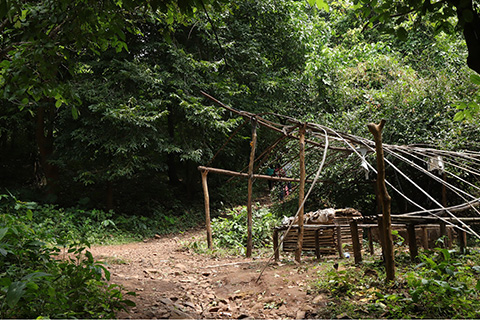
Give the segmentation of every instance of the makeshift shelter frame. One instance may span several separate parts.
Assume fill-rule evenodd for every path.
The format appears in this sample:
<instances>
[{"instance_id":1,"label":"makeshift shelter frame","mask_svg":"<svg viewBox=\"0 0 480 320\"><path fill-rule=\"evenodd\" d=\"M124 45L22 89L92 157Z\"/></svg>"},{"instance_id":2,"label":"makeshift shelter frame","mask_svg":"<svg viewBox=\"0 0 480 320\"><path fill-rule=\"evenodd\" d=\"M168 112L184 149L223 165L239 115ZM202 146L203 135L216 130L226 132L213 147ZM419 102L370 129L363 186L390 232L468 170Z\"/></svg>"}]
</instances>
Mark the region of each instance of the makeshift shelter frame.
<instances>
[{"instance_id":1,"label":"makeshift shelter frame","mask_svg":"<svg viewBox=\"0 0 480 320\"><path fill-rule=\"evenodd\" d=\"M209 172L248 178L248 232L247 257L251 256L251 228L252 224L251 215L252 184L254 179L290 182L298 182L304 185L307 180L304 170L304 165L300 164L301 170L300 179L257 174L253 172L261 166L254 167L256 161L265 161L266 157L286 138L299 140L300 146L299 158L305 157L305 148L302 144L311 146L315 149L319 147L338 152L354 154L360 159L365 159L358 151L356 145L366 148L368 153L375 153L375 143L370 140L349 134L338 132L333 129L317 124L300 121L291 117L272 113L256 114L235 109L223 103L203 91L203 95L225 109L236 115L242 116L245 120L244 124L250 121L252 125L252 134L250 158L247 173L202 166L197 167L202 173L202 184L204 188L206 219L208 246L212 248L207 177ZM480 166L480 152L465 151L459 152L440 150L413 145L409 146L400 146L383 144L381 148L385 154L400 160L419 170L440 183L445 190L450 190L466 201L465 203L448 207L443 196L441 203L432 197L401 171L389 159L385 158L385 163L389 165L428 197L432 201L439 206L434 209L425 209L421 205L410 199L387 180L384 183L395 192L401 195L406 201L421 210L400 215L391 215L392 221L403 224L411 231L413 226L418 225L420 221L439 222L453 227L462 232L462 237L468 233L480 238L478 234L465 222L475 223L480 222L480 218L459 218L452 213L472 208L480 217L480 211L476 208L480 203L480 198L465 192L448 182L445 171L442 178L426 170L406 157L407 154L424 161L421 157L427 157L442 156L449 159L444 162L455 167L463 169L472 174L480 176L480 171L466 165L462 165L462 161L470 161ZM282 134L278 139L259 156L255 159L257 125L267 128ZM323 132L328 140L342 143L347 147L341 147L334 145L328 145L328 141L321 143L306 137L307 132L310 137L317 138L323 137ZM276 123L265 118L266 114L285 119L288 125ZM306 199L301 195L299 202L299 213ZM301 251L302 242L299 236L296 254ZM366 161L367 168L377 174L377 170ZM429 217L418 217L419 214L429 214ZM386 230L379 223L381 233ZM378 220L383 219L384 215L378 215ZM460 178L452 173L448 172L454 178ZM303 228L299 223L299 233ZM442 217L443 213L450 217ZM410 249L415 251L415 247Z\"/></svg>"}]
</instances>

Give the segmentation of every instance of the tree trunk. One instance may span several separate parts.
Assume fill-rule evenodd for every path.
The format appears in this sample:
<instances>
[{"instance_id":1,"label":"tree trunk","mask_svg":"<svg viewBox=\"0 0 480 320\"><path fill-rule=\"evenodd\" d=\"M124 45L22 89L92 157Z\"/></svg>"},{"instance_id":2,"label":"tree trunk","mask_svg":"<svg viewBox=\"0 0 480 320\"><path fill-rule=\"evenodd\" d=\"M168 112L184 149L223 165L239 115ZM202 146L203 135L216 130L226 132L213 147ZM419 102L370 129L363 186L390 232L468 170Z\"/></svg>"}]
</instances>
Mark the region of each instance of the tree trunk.
<instances>
[{"instance_id":1,"label":"tree trunk","mask_svg":"<svg viewBox=\"0 0 480 320\"><path fill-rule=\"evenodd\" d=\"M476 8L474 8L472 0L450 0L449 2L456 7L457 12L457 16L460 24L463 24L463 32L468 49L468 53L467 64L471 69L480 74L480 18L477 12Z\"/></svg>"}]
</instances>

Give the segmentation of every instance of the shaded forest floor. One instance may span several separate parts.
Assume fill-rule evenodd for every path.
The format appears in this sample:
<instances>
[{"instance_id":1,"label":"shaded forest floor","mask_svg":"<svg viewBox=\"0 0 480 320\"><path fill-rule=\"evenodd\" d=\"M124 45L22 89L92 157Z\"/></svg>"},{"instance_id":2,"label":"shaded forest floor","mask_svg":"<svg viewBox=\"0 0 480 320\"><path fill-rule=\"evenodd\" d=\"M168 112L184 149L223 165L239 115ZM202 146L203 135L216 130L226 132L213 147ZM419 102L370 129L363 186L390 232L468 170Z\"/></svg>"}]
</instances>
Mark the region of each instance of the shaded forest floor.
<instances>
[{"instance_id":1,"label":"shaded forest floor","mask_svg":"<svg viewBox=\"0 0 480 320\"><path fill-rule=\"evenodd\" d=\"M304 256L301 264L294 264L292 256L283 256L284 260L279 263L271 262L257 283L257 278L269 257L260 257L248 259L243 257L206 254L197 254L187 244L191 242L205 239L205 230L194 230L182 234L155 238L144 242L120 245L92 247L91 251L95 258L106 262L111 273L111 282L123 285L129 291L136 292L137 296L131 298L137 305L126 312L120 312L116 317L137 319L158 318L182 319L187 318L237 318L302 318L314 316L315 310L326 303L325 296L313 294L310 287L317 273L331 264L322 265L309 256Z\"/></svg>"}]
</instances>

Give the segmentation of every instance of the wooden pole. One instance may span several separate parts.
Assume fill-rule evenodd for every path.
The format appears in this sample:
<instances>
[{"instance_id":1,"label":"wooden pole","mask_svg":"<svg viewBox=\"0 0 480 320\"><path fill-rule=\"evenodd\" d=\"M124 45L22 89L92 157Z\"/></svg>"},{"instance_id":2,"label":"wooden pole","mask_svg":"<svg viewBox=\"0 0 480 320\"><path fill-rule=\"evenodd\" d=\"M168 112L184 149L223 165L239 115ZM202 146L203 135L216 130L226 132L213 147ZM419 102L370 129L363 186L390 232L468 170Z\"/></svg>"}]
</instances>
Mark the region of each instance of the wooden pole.
<instances>
[{"instance_id":1,"label":"wooden pole","mask_svg":"<svg viewBox=\"0 0 480 320\"><path fill-rule=\"evenodd\" d=\"M449 227L447 227L448 243L448 248L451 248L453 244L453 229L450 225Z\"/></svg>"},{"instance_id":2,"label":"wooden pole","mask_svg":"<svg viewBox=\"0 0 480 320\"><path fill-rule=\"evenodd\" d=\"M342 237L341 226L336 226L336 233L335 231L337 238L337 249L339 256L340 259L343 259L343 248Z\"/></svg>"},{"instance_id":3,"label":"wooden pole","mask_svg":"<svg viewBox=\"0 0 480 320\"><path fill-rule=\"evenodd\" d=\"M247 178L249 177L248 173L244 173L228 170L215 168L211 167L199 166L197 170L202 171L206 170L213 173L223 174L226 175L242 177ZM254 174L251 176L255 179L262 179L275 181L290 182L300 182L300 179L284 177L278 177L258 174ZM310 182L313 180L308 180L305 182Z\"/></svg>"},{"instance_id":4,"label":"wooden pole","mask_svg":"<svg viewBox=\"0 0 480 320\"><path fill-rule=\"evenodd\" d=\"M367 227L368 243L369 247L369 251L370 255L373 255L374 253L373 236L372 227Z\"/></svg>"},{"instance_id":5,"label":"wooden pole","mask_svg":"<svg viewBox=\"0 0 480 320\"><path fill-rule=\"evenodd\" d=\"M358 230L358 224L357 220L354 219L350 221L350 229L351 233L353 250L354 256L355 264L359 264L362 262L361 247Z\"/></svg>"},{"instance_id":6,"label":"wooden pole","mask_svg":"<svg viewBox=\"0 0 480 320\"><path fill-rule=\"evenodd\" d=\"M303 244L304 228L303 226L304 222L304 208L303 204L305 191L305 179L306 175L305 160L305 141L306 125L304 124L299 131L300 139L300 143L299 147L300 151L299 153L300 161L300 175L299 198L299 207L300 205L298 216L298 220L299 230L298 237L297 246L295 254L295 260L300 263Z\"/></svg>"},{"instance_id":7,"label":"wooden pole","mask_svg":"<svg viewBox=\"0 0 480 320\"><path fill-rule=\"evenodd\" d=\"M278 242L279 234L278 229L274 229L273 236L273 245L275 261L279 261L280 256L279 253L279 240Z\"/></svg>"},{"instance_id":8,"label":"wooden pole","mask_svg":"<svg viewBox=\"0 0 480 320\"><path fill-rule=\"evenodd\" d=\"M385 182L385 171L384 156L382 144L382 130L387 120L382 119L378 125L373 123L368 124L367 127L374 137L376 147L377 161L377 183L380 197L382 201L383 224L385 240L385 246L384 244L385 252L386 276L386 282L395 280L395 268L393 244L391 221L391 198L388 193Z\"/></svg>"},{"instance_id":9,"label":"wooden pole","mask_svg":"<svg viewBox=\"0 0 480 320\"><path fill-rule=\"evenodd\" d=\"M458 230L459 240L460 252L463 254L467 253L467 241L466 232L462 230Z\"/></svg>"},{"instance_id":10,"label":"wooden pole","mask_svg":"<svg viewBox=\"0 0 480 320\"><path fill-rule=\"evenodd\" d=\"M207 172L206 170L201 172L202 176L202 184L204 195L206 223L207 236L207 240L208 248L211 249L213 248L212 235L211 226L210 215L209 196L207 180L208 170Z\"/></svg>"},{"instance_id":11,"label":"wooden pole","mask_svg":"<svg viewBox=\"0 0 480 320\"><path fill-rule=\"evenodd\" d=\"M317 260L320 260L320 254L319 237L320 229L316 229L315 232L315 252Z\"/></svg>"},{"instance_id":12,"label":"wooden pole","mask_svg":"<svg viewBox=\"0 0 480 320\"><path fill-rule=\"evenodd\" d=\"M248 191L247 214L247 226L248 230L247 239L247 244L246 257L251 257L253 244L252 241L252 227L253 223L252 218L252 200L253 178L253 170L254 166L255 154L257 135L256 131L257 125L255 118L252 118L252 140L250 144L251 145L251 149L249 165L248 174Z\"/></svg>"},{"instance_id":13,"label":"wooden pole","mask_svg":"<svg viewBox=\"0 0 480 320\"><path fill-rule=\"evenodd\" d=\"M421 229L422 234L421 235L422 243L422 247L425 249L423 250L428 250L429 246L428 241L429 243L428 234L428 228L426 226L422 226Z\"/></svg>"},{"instance_id":14,"label":"wooden pole","mask_svg":"<svg viewBox=\"0 0 480 320\"><path fill-rule=\"evenodd\" d=\"M415 226L413 223L411 223L407 225L407 230L409 246L410 256L412 261L415 261L418 255L418 249L416 241Z\"/></svg>"}]
</instances>

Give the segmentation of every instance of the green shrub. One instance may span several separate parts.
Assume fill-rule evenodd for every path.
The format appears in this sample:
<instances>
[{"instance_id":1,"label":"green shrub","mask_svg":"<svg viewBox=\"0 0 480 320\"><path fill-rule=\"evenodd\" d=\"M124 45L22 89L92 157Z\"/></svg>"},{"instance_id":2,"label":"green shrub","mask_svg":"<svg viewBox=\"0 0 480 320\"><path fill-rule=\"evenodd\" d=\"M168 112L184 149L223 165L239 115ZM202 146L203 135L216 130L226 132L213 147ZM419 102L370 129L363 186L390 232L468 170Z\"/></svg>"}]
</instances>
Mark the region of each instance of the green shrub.
<instances>
[{"instance_id":1,"label":"green shrub","mask_svg":"<svg viewBox=\"0 0 480 320\"><path fill-rule=\"evenodd\" d=\"M332 270L326 274L318 275L322 278L316 284L319 291L328 293L333 301L320 311L317 316L324 317L336 317L345 313L351 318L363 318L367 316L373 318L478 318L480 314L480 302L478 298L480 293L480 253L475 251L468 255L460 255L456 252L438 248L420 255L421 263L413 267L406 259L396 259L397 267L395 282L385 284L383 269L378 263L366 263L360 268L349 267L345 270L338 271Z\"/></svg>"},{"instance_id":2,"label":"green shrub","mask_svg":"<svg viewBox=\"0 0 480 320\"><path fill-rule=\"evenodd\" d=\"M196 214L196 211L188 211L179 207L175 212L169 211L161 207L157 208L150 217L140 215L136 216L129 216L116 214L112 211L104 211L96 209L84 210L77 208L59 208L53 205L40 205L34 202L22 202L10 195L0 195L0 210L18 218L25 214L30 217L30 223L40 239L48 239L48 243L65 247L77 241L81 241L90 244L105 244L138 241L155 235L181 231L196 226L203 218L203 214Z\"/></svg>"},{"instance_id":3,"label":"green shrub","mask_svg":"<svg viewBox=\"0 0 480 320\"><path fill-rule=\"evenodd\" d=\"M224 218L220 217L212 219L212 235L216 246L221 247L232 248L245 247L247 244L248 233L247 224L247 210L246 206L242 206L227 211L228 218ZM263 247L271 245L272 237L272 228L277 224L277 220L269 210L268 208L260 208L253 210L252 215L253 220L252 233L252 238L253 246L257 248Z\"/></svg>"},{"instance_id":4,"label":"green shrub","mask_svg":"<svg viewBox=\"0 0 480 320\"><path fill-rule=\"evenodd\" d=\"M85 252L86 244L82 241L71 243L63 253L59 248L49 245L45 241L55 241L52 234L42 230L38 233L33 226L33 217L32 204L9 200L9 205L3 204L0 215L0 318L35 318L39 317L60 318L114 318L116 310L123 309L128 305L134 305L131 301L124 298L122 288L114 284L109 284L110 274L106 268L101 263L95 262L90 252ZM16 210L16 216L7 212Z\"/></svg>"}]
</instances>

